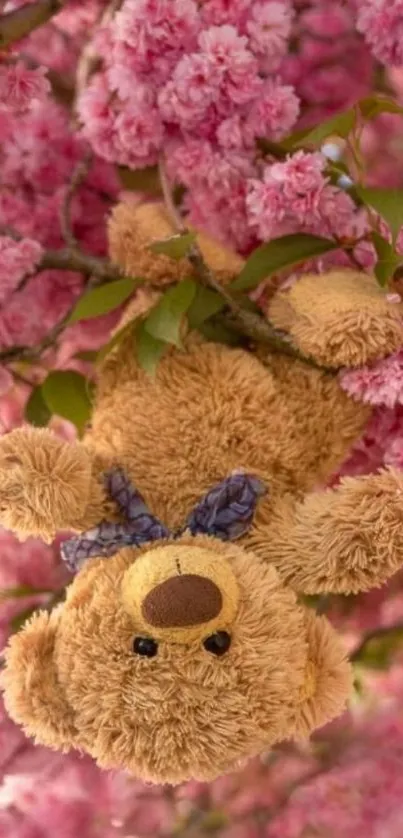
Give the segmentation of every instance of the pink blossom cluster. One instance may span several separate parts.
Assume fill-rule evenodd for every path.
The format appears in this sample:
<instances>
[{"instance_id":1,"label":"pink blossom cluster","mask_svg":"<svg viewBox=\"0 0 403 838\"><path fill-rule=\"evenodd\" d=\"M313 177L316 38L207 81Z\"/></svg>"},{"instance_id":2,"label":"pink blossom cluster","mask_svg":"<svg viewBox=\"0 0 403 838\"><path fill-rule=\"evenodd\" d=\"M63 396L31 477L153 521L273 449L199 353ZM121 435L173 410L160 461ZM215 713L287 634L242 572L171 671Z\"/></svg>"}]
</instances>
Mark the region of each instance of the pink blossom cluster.
<instances>
[{"instance_id":1,"label":"pink blossom cluster","mask_svg":"<svg viewBox=\"0 0 403 838\"><path fill-rule=\"evenodd\" d=\"M357 30L362 33L377 59L384 64L399 66L403 64L403 0L356 0L357 6Z\"/></svg>"},{"instance_id":2,"label":"pink blossom cluster","mask_svg":"<svg viewBox=\"0 0 403 838\"><path fill-rule=\"evenodd\" d=\"M369 404L385 406L391 408L403 404L403 351L400 350L389 357L370 366L365 366L359 369L345 371L340 377L341 385L346 392L354 398Z\"/></svg>"},{"instance_id":3,"label":"pink blossom cluster","mask_svg":"<svg viewBox=\"0 0 403 838\"><path fill-rule=\"evenodd\" d=\"M262 2L207 0L198 4L193 0L126 0L112 22L98 31L95 42L104 66L81 95L79 105L84 134L100 157L135 169L156 164L163 153L171 179L186 188L184 207L192 224L203 227L245 254L276 230L313 227L327 233L354 236L356 216L352 202L342 191L329 185L321 194L320 209L312 191L296 195L291 187L286 196L277 180L283 164L267 164L258 150L258 138L277 142L297 124L302 103L306 105L298 124L311 123L351 104L370 91L374 60L355 28L354 9L341 3L313 2L292 4L289 0ZM284 224L270 224L269 215L276 219L277 208ZM309 202L315 200L315 221L311 223ZM264 218L256 220L261 200L265 203ZM296 44L291 53L286 51L290 40ZM293 167L290 160L284 174Z\"/></svg>"},{"instance_id":4,"label":"pink blossom cluster","mask_svg":"<svg viewBox=\"0 0 403 838\"><path fill-rule=\"evenodd\" d=\"M199 4L192 0L126 0L113 22L98 34L97 45L105 65L82 94L79 104L84 134L101 157L135 169L155 164L163 152L166 157L171 177L188 188L187 208L193 222L217 229L221 237L243 249L254 239L245 222L246 175L256 174L256 141L261 136L277 140L293 127L299 114L299 102L293 89L282 81L279 72L291 31L292 9L289 0L262 2L209 0Z\"/></svg>"},{"instance_id":5,"label":"pink blossom cluster","mask_svg":"<svg viewBox=\"0 0 403 838\"><path fill-rule=\"evenodd\" d=\"M66 314L81 290L83 281L82 275L66 271L45 270L29 279L28 275L39 261L44 248L58 249L64 245L60 224L60 213L72 171L85 153L86 143L69 128L67 113L53 99L49 98L32 104L28 111L17 116L9 114L5 123L0 122L2 141L0 148L1 179L0 200L0 229L12 229L24 237L22 243L13 243L6 237L0 238L0 298L3 303L0 313L0 350L14 345L35 345ZM103 161L95 160L86 180L77 192L71 206L71 217L74 233L84 250L100 256L106 253L105 220L117 192L117 178L111 167ZM87 329L99 329L98 325L88 324Z\"/></svg>"},{"instance_id":6,"label":"pink blossom cluster","mask_svg":"<svg viewBox=\"0 0 403 838\"><path fill-rule=\"evenodd\" d=\"M105 0L85 0L85 4L78 0L66 0L60 12L48 24L33 30L29 37L17 43L15 47L7 55L7 59L13 59L19 56L25 64L28 58L27 68L38 66L63 74L65 83L71 82L76 69L77 62L88 37L89 32L97 23L108 4ZM34 2L36 0L6 0L5 10L10 11Z\"/></svg>"},{"instance_id":7,"label":"pink blossom cluster","mask_svg":"<svg viewBox=\"0 0 403 838\"><path fill-rule=\"evenodd\" d=\"M372 714L356 721L356 728L351 737L329 768L302 785L291 795L287 805L269 825L266 834L269 838L301 838L305 836L333 838L400 838L403 826L403 812L401 804L401 787L400 768L403 757L403 731L400 698L391 709L380 709L378 715Z\"/></svg>"},{"instance_id":8,"label":"pink blossom cluster","mask_svg":"<svg viewBox=\"0 0 403 838\"><path fill-rule=\"evenodd\" d=\"M295 3L296 13L293 30L294 41L293 49L289 51L283 63L282 72L284 79L293 85L302 102L302 112L301 125L313 125L338 112L346 109L359 99L368 94L371 87L374 62L370 50L357 31L355 15L354 0L350 3L339 0L312 0L312 2Z\"/></svg>"},{"instance_id":9,"label":"pink blossom cluster","mask_svg":"<svg viewBox=\"0 0 403 838\"><path fill-rule=\"evenodd\" d=\"M12 726L0 703L0 769L2 780L0 787L0 835L15 838L70 838L125 838L134 834L147 838L163 830L167 831L175 824L176 815L174 802L162 794L160 790L145 787L127 776L100 772L92 761L77 754L65 756L32 746L19 730Z\"/></svg>"},{"instance_id":10,"label":"pink blossom cluster","mask_svg":"<svg viewBox=\"0 0 403 838\"><path fill-rule=\"evenodd\" d=\"M82 287L83 279L81 275L59 270L47 270L29 278L40 257L34 262L34 249L59 248L64 245L60 224L60 215L66 190L75 167L85 154L86 144L75 128L64 102L64 95L73 85L77 62L91 27L105 10L105 0L88 0L84 5L76 0L68 0L60 14L47 25L36 30L2 59L0 70L0 232L12 230L24 239L12 250L6 246L3 236L0 257L0 351L16 344L30 346L38 343L72 306ZM75 196L71 206L71 218L74 234L83 249L95 255L106 255L105 220L118 192L118 180L112 166L96 158L88 175ZM80 333L85 347L97 333L99 346L107 336L110 321L106 320L102 334L102 323L86 323L68 332L67 342L73 334L76 349ZM6 4L7 13L25 5L26 0L10 0ZM9 378L3 369L1 375L3 391ZM20 268L11 258L21 252ZM28 239L31 243L32 261L30 265ZM26 266L22 260L22 253L26 252ZM62 103L57 102L60 92Z\"/></svg>"},{"instance_id":11,"label":"pink blossom cluster","mask_svg":"<svg viewBox=\"0 0 403 838\"><path fill-rule=\"evenodd\" d=\"M27 109L36 101L44 100L50 91L50 85L46 77L46 69L42 67L31 69L25 65L23 61L17 61L14 63L0 65L0 107L3 109L9 109L18 113Z\"/></svg>"},{"instance_id":12,"label":"pink blossom cluster","mask_svg":"<svg viewBox=\"0 0 403 838\"><path fill-rule=\"evenodd\" d=\"M354 203L347 193L331 184L325 174L326 160L323 154L298 151L282 162L275 162L264 167L261 179L249 179L246 203L250 227L255 227L259 239L268 240L292 232L303 231L315 233L330 237L334 236L341 237L352 235L353 225L362 224Z\"/></svg>"},{"instance_id":13,"label":"pink blossom cluster","mask_svg":"<svg viewBox=\"0 0 403 838\"><path fill-rule=\"evenodd\" d=\"M296 120L298 103L291 89L285 89L274 79L286 49L291 23L291 7L289 2L236 2L229 4L206 2L199 5L193 0L126 0L109 28L97 40L105 61L105 71L96 78L83 95L80 108L86 134L100 153L123 164L137 167L155 162L167 139L179 139L203 136L214 144L226 147L231 130L226 120L236 117L240 148L250 147L258 135L276 136L287 132Z\"/></svg>"}]
</instances>

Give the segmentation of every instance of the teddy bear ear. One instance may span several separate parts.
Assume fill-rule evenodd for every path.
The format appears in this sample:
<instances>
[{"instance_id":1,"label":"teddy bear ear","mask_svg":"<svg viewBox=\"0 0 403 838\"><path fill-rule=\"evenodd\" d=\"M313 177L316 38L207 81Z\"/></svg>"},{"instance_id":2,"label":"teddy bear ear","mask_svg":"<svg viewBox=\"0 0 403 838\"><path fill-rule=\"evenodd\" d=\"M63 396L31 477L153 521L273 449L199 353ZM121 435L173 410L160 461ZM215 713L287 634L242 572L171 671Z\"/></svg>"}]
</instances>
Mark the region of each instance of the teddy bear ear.
<instances>
[{"instance_id":1,"label":"teddy bear ear","mask_svg":"<svg viewBox=\"0 0 403 838\"><path fill-rule=\"evenodd\" d=\"M295 712L293 739L299 739L307 737L315 730L326 724L341 714L345 709L353 687L352 670L340 639L326 618L322 616L318 617L312 612L307 612L306 623L308 646L308 660L305 675L305 679L301 692L301 701Z\"/></svg>"},{"instance_id":2,"label":"teddy bear ear","mask_svg":"<svg viewBox=\"0 0 403 838\"><path fill-rule=\"evenodd\" d=\"M32 736L38 744L65 751L74 746L76 734L73 719L73 713L66 700L57 678L54 655L55 651L55 639L63 605L59 605L51 614L40 612L33 616L20 632L12 636L5 652L5 667L1 675L1 685L6 709L13 721L20 725L28 736Z\"/></svg>"}]
</instances>

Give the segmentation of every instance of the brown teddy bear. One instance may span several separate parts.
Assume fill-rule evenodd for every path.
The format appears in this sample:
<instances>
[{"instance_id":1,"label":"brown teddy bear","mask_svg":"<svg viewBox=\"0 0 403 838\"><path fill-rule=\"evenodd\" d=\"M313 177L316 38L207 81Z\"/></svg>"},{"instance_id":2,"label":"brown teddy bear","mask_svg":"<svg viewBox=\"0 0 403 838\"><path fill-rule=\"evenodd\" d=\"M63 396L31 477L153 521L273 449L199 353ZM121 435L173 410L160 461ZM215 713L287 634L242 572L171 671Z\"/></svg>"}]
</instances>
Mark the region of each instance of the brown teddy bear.
<instances>
[{"instance_id":1,"label":"brown teddy bear","mask_svg":"<svg viewBox=\"0 0 403 838\"><path fill-rule=\"evenodd\" d=\"M0 506L2 523L23 538L33 535L50 542L61 529L76 534L63 545L63 556L77 573L62 603L50 613L37 613L9 643L2 680L9 715L40 743L60 749L78 748L91 754L101 766L123 768L150 782L179 783L189 779L210 780L283 740L304 737L342 712L352 688L351 671L341 641L325 617L317 615L300 600L300 594L356 593L381 584L401 566L403 557L403 475L391 469L358 479L348 478L332 490L318 489L338 466L367 423L368 407L353 402L341 389L336 375L266 349L253 352L208 342L193 332L187 336L185 350L169 349L152 379L138 366L130 333L110 352L100 373L91 427L82 441L70 445L43 429L19 428L0 440ZM336 271L325 276L303 276L289 291L278 291L270 305L270 321L291 335L296 348L327 367L356 366L386 356L403 343L401 306L391 303L372 278L351 271ZM168 272L147 249L147 229L139 233L138 209L118 206L110 225L111 253L130 274L142 259L142 271L158 285ZM225 275L223 252L204 257ZM188 276L192 265L177 263L168 269ZM238 271L237 256L226 276ZM135 299L126 319L139 309Z\"/></svg>"}]
</instances>

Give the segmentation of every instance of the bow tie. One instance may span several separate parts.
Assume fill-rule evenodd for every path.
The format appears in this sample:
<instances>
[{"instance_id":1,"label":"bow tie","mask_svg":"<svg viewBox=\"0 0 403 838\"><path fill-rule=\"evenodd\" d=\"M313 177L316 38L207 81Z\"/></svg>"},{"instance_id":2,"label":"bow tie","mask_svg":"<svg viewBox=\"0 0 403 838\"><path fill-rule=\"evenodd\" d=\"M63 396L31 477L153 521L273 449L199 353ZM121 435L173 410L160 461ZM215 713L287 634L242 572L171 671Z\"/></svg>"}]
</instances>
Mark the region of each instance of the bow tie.
<instances>
[{"instance_id":1,"label":"bow tie","mask_svg":"<svg viewBox=\"0 0 403 838\"><path fill-rule=\"evenodd\" d=\"M251 525L259 497L266 491L263 483L257 477L238 472L231 475L212 488L199 502L190 513L183 527L175 531L171 531L149 511L141 495L131 483L124 471L118 468L105 475L105 482L108 495L116 504L124 520L124 523L115 523L104 520L96 527L64 542L61 548L62 559L72 572L77 572L85 561L93 557L110 557L124 547L141 545L161 539L177 538L187 531L192 535L205 534L215 537L223 541L232 541L242 536Z\"/></svg>"}]
</instances>

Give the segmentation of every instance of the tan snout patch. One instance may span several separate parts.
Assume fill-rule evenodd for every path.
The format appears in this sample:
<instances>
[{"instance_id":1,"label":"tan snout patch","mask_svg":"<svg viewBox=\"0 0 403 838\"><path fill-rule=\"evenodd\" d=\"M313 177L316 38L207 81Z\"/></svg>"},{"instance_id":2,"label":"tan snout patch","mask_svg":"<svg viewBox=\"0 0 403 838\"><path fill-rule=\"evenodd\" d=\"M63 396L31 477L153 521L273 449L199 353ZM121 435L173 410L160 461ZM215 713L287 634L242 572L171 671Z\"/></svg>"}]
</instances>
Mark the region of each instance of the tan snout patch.
<instances>
[{"instance_id":1,"label":"tan snout patch","mask_svg":"<svg viewBox=\"0 0 403 838\"><path fill-rule=\"evenodd\" d=\"M161 546L144 553L126 571L122 584L122 600L125 608L132 617L138 629L157 639L169 639L179 642L190 641L230 627L237 611L239 600L238 585L229 563L222 555L204 547L178 544Z\"/></svg>"}]
</instances>

